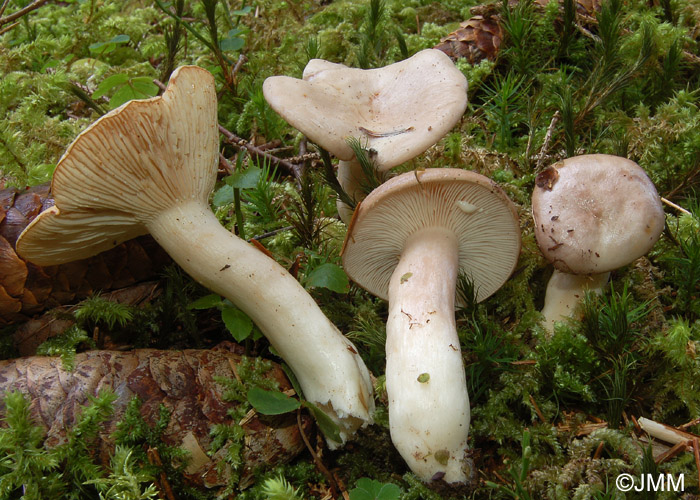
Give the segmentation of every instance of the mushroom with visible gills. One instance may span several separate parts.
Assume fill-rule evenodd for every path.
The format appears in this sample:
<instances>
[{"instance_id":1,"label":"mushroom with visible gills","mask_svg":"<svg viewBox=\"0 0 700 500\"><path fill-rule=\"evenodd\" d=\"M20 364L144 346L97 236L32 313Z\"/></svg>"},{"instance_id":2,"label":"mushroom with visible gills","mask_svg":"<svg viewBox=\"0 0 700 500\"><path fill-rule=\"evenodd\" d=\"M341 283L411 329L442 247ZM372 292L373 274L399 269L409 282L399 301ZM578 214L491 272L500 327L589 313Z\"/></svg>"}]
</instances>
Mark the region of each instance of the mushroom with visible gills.
<instances>
[{"instance_id":1,"label":"mushroom with visible gills","mask_svg":"<svg viewBox=\"0 0 700 500\"><path fill-rule=\"evenodd\" d=\"M426 49L405 60L380 68L367 70L354 68L314 58L306 66L301 80L285 76L274 76L266 79L263 86L264 95L271 107L293 126L302 132L312 141L339 158L338 174L339 182L350 197L358 201L364 197L363 186L365 179L361 166L347 140L351 138L359 139L362 146L371 151L376 169L386 171L417 156L436 143L454 126L464 113L467 103L467 80L446 54L436 49ZM339 202L339 213L345 222L350 218L349 208Z\"/></svg>"},{"instance_id":2,"label":"mushroom with visible gills","mask_svg":"<svg viewBox=\"0 0 700 500\"><path fill-rule=\"evenodd\" d=\"M517 262L520 249L520 229L515 207L498 186L482 175L465 170L436 168L402 174L391 179L370 193L357 207L348 231L342 256L345 270L354 281L373 294L389 302L386 347L386 385L389 401L389 421L392 441L413 472L425 481L441 479L448 483L465 483L470 473L466 452L470 413L465 373L455 319L455 300L458 275L462 272L473 281L478 302L493 294L510 276Z\"/></svg>"},{"instance_id":3,"label":"mushroom with visible gills","mask_svg":"<svg viewBox=\"0 0 700 500\"><path fill-rule=\"evenodd\" d=\"M601 294L611 271L627 265L648 252L660 237L664 227L665 219L662 204L654 185L640 166L628 159L607 154L591 154L568 158L549 167L538 175L532 198L532 212L538 246L547 260L551 262L555 269L548 283L543 311L546 331L553 334L555 322L571 317L586 291Z\"/></svg>"},{"instance_id":4,"label":"mushroom with visible gills","mask_svg":"<svg viewBox=\"0 0 700 500\"><path fill-rule=\"evenodd\" d=\"M338 424L343 441L361 426L371 421L374 407L369 373L354 347L323 314L314 300L288 272L273 260L224 228L209 208L208 197L214 186L218 163L217 101L214 77L204 69L186 65L175 71L163 96L131 101L103 116L79 135L59 161L52 182L55 206L41 213L21 234L17 243L18 254L39 265L52 265L88 257L115 246L140 234L150 233L183 269L204 286L227 298L251 317L295 374L307 400L317 405Z\"/></svg>"}]
</instances>

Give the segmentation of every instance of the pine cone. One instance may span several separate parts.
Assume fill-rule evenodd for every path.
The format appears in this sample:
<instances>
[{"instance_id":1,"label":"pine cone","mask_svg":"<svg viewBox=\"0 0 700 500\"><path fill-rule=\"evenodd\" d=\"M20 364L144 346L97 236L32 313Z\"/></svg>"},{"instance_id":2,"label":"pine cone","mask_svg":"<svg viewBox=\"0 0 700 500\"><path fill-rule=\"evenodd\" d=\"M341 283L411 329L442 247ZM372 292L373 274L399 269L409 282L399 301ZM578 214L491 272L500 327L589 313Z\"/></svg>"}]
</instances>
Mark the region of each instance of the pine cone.
<instances>
[{"instance_id":1,"label":"pine cone","mask_svg":"<svg viewBox=\"0 0 700 500\"><path fill-rule=\"evenodd\" d=\"M455 61L460 58L466 58L469 63L475 64L485 59L494 60L497 55L503 36L498 17L487 17L476 15L460 24L460 28L441 40L440 44L433 48L443 51Z\"/></svg>"},{"instance_id":2,"label":"pine cone","mask_svg":"<svg viewBox=\"0 0 700 500\"><path fill-rule=\"evenodd\" d=\"M114 414L102 424L98 439L93 447L96 461L107 467L115 445L113 434L131 399L136 396L141 400L140 414L148 425L154 426L159 419L159 409L162 404L172 413L162 437L167 444L184 448L191 452L192 459L186 471L186 478L195 484L211 487L226 485L232 472L224 460L229 444L218 450L211 450L212 438L209 431L217 424L239 424L245 432L245 445L242 451L243 466L239 487L244 487L252 482L254 469L288 462L305 448L295 414L287 414L272 418L252 413L240 423L231 421L227 411L237 404L224 401L223 394L227 389L215 380L220 377L234 379L242 357L231 342L210 350L165 351L150 349L141 349L128 352L112 351L90 351L76 354L73 371L66 370L59 357L30 357L0 362L0 393L19 391L31 400L31 418L46 431L45 447L53 447L66 441L67 432L74 426L89 396L97 396L100 390L109 389L118 395L112 406ZM264 376L276 380L281 391L289 390L291 386L279 365L273 363L273 368ZM305 433L311 429L312 423L308 416L304 416L301 423ZM5 407L0 399L0 424L5 419Z\"/></svg>"},{"instance_id":3,"label":"pine cone","mask_svg":"<svg viewBox=\"0 0 700 500\"><path fill-rule=\"evenodd\" d=\"M16 240L24 228L43 210L54 205L47 184L21 191L6 189L0 191L0 325L23 321L45 309L72 302L97 292L117 289L152 278L170 261L169 257L151 237L145 236L128 241L108 251L91 258L56 266L40 267L23 260L15 251Z\"/></svg>"},{"instance_id":4,"label":"pine cone","mask_svg":"<svg viewBox=\"0 0 700 500\"><path fill-rule=\"evenodd\" d=\"M500 4L499 2L475 6L470 9L472 17L460 24L460 28L443 38L434 48L443 51L455 61L464 57L470 64L476 64L485 59L496 60L504 34L500 24ZM594 19L596 14L600 9L600 0L576 0L576 6L577 14L582 17L584 21ZM534 0L534 7L542 10L550 0ZM515 5L518 1L510 0L509 5Z\"/></svg>"}]
</instances>

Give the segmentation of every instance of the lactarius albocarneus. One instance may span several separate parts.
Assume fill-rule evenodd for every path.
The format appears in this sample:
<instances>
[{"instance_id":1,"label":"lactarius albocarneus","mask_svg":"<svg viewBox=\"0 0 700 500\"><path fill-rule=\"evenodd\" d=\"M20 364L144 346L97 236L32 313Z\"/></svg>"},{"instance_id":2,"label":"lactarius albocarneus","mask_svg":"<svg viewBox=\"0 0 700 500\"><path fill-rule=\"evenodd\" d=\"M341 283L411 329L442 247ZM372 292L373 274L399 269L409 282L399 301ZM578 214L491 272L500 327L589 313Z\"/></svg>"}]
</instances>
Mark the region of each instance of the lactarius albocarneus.
<instances>
[{"instance_id":1,"label":"lactarius albocarneus","mask_svg":"<svg viewBox=\"0 0 700 500\"><path fill-rule=\"evenodd\" d=\"M363 147L369 150L375 166L379 171L386 171L417 156L436 143L454 126L464 113L467 103L467 80L444 53L438 50L426 49L405 60L381 68L364 70L316 59L311 60L305 68L302 80L284 76L268 77L263 86L264 95L271 107L312 141L336 156L340 161L338 167L339 182L350 197L358 201L364 197L363 185L366 181L361 166L348 142L348 138L358 138ZM351 214L348 208L339 203L339 211L343 220L349 220Z\"/></svg>"},{"instance_id":2,"label":"lactarius albocarneus","mask_svg":"<svg viewBox=\"0 0 700 500\"><path fill-rule=\"evenodd\" d=\"M102 117L82 133L70 146L57 165L52 183L55 206L41 213L24 231L17 242L18 253L39 265L52 265L93 255L140 234L150 233L181 267L204 286L227 298L251 317L296 375L306 399L320 407L339 425L343 441L359 427L371 421L373 409L372 389L368 371L354 347L325 316L312 298L290 274L273 260L221 226L208 206L208 196L215 184L218 161L217 103L213 76L204 69L188 66L177 69L162 97L129 102Z\"/></svg>"},{"instance_id":3,"label":"lactarius albocarneus","mask_svg":"<svg viewBox=\"0 0 700 500\"><path fill-rule=\"evenodd\" d=\"M538 175L532 198L532 208L537 244L545 257L556 268L548 283L543 311L546 329L552 334L555 322L571 316L586 291L601 294L611 271L627 265L648 252L660 237L665 221L662 205L654 185L641 167L631 160L611 155L593 154L573 157L556 163Z\"/></svg>"},{"instance_id":4,"label":"lactarius albocarneus","mask_svg":"<svg viewBox=\"0 0 700 500\"><path fill-rule=\"evenodd\" d=\"M455 300L458 275L462 272L473 281L477 300L483 300L495 292L511 274L518 259L520 247L520 231L515 207L499 187L487 178L473 172L457 169L428 169L421 172L404 173L389 180L370 193L356 209L346 238L343 256L344 269L356 283L389 303L386 348L386 385L389 401L389 420L392 441L413 472L426 481L441 479L448 483L466 482L470 472L466 454L470 412L463 361L455 321Z\"/></svg>"}]
</instances>

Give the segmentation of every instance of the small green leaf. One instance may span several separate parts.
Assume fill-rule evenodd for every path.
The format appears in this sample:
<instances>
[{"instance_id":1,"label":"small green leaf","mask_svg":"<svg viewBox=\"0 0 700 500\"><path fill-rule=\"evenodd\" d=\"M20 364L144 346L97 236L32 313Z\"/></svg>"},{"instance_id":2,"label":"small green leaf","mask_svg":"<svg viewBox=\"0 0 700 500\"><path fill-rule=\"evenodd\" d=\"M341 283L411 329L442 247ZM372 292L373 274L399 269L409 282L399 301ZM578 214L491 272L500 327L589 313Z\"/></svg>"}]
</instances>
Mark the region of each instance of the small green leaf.
<instances>
[{"instance_id":1,"label":"small green leaf","mask_svg":"<svg viewBox=\"0 0 700 500\"><path fill-rule=\"evenodd\" d=\"M233 307L224 307L221 316L224 323L229 331L237 342L241 342L249 336L253 328L253 321L242 311Z\"/></svg>"},{"instance_id":2,"label":"small green leaf","mask_svg":"<svg viewBox=\"0 0 700 500\"><path fill-rule=\"evenodd\" d=\"M114 109L133 99L142 99L152 97L157 91L157 86L150 87L145 85L144 86L143 77L138 77L128 81L115 92L110 100L110 108ZM137 85L133 83L140 80ZM156 92L151 92L155 89Z\"/></svg>"},{"instance_id":3,"label":"small green leaf","mask_svg":"<svg viewBox=\"0 0 700 500\"><path fill-rule=\"evenodd\" d=\"M422 373L417 377L417 381L420 383L427 383L430 379L430 374L428 373Z\"/></svg>"},{"instance_id":4,"label":"small green leaf","mask_svg":"<svg viewBox=\"0 0 700 500\"><path fill-rule=\"evenodd\" d=\"M328 415L315 405L307 401L304 401L304 406L310 410L315 419L320 430L321 430L325 437L340 444L342 440L339 427Z\"/></svg>"},{"instance_id":5,"label":"small green leaf","mask_svg":"<svg viewBox=\"0 0 700 500\"><path fill-rule=\"evenodd\" d=\"M286 395L279 391L270 391L262 389L258 387L253 387L248 391L247 396L248 400L255 410L264 415L275 415L287 413L298 409L301 405L300 401Z\"/></svg>"},{"instance_id":6,"label":"small green leaf","mask_svg":"<svg viewBox=\"0 0 700 500\"><path fill-rule=\"evenodd\" d=\"M222 299L219 295L215 294L209 294L198 299L188 305L188 309L198 309L196 310L208 309L220 306L222 303Z\"/></svg>"},{"instance_id":7,"label":"small green leaf","mask_svg":"<svg viewBox=\"0 0 700 500\"><path fill-rule=\"evenodd\" d=\"M244 189L257 187L262 171L260 168L254 167L250 167L244 170L236 171L225 179L226 184L234 188Z\"/></svg>"},{"instance_id":8,"label":"small green leaf","mask_svg":"<svg viewBox=\"0 0 700 500\"><path fill-rule=\"evenodd\" d=\"M283 370L290 382L297 395L301 398L303 398L303 393L301 389L300 385L296 376L289 366L286 363L282 363L281 366Z\"/></svg>"},{"instance_id":9,"label":"small green leaf","mask_svg":"<svg viewBox=\"0 0 700 500\"><path fill-rule=\"evenodd\" d=\"M306 287L320 287L329 289L338 293L346 293L349 288L349 281L347 276L343 269L336 265L331 263L326 263L317 267L307 276L306 283Z\"/></svg>"},{"instance_id":10,"label":"small green leaf","mask_svg":"<svg viewBox=\"0 0 700 500\"><path fill-rule=\"evenodd\" d=\"M229 204L234 202L234 191L232 186L225 184L215 191L212 201L214 207L218 207Z\"/></svg>"},{"instance_id":11,"label":"small green leaf","mask_svg":"<svg viewBox=\"0 0 700 500\"><path fill-rule=\"evenodd\" d=\"M145 97L152 97L158 94L159 89L157 85L154 83L152 78L143 76L145 77L136 77L131 80L131 85L134 87L135 91L141 93Z\"/></svg>"},{"instance_id":12,"label":"small green leaf","mask_svg":"<svg viewBox=\"0 0 700 500\"><path fill-rule=\"evenodd\" d=\"M400 281L401 284L405 283L413 274L412 272L407 272L401 276Z\"/></svg>"},{"instance_id":13,"label":"small green leaf","mask_svg":"<svg viewBox=\"0 0 700 500\"><path fill-rule=\"evenodd\" d=\"M111 75L103 80L98 86L92 96L93 100L101 97L114 88L124 84L129 80L129 76L125 74L120 73L120 74Z\"/></svg>"},{"instance_id":14,"label":"small green leaf","mask_svg":"<svg viewBox=\"0 0 700 500\"><path fill-rule=\"evenodd\" d=\"M230 14L234 16L244 16L252 12L252 6L247 6L243 8L231 11Z\"/></svg>"},{"instance_id":15,"label":"small green leaf","mask_svg":"<svg viewBox=\"0 0 700 500\"><path fill-rule=\"evenodd\" d=\"M245 40L240 36L243 32L239 29L235 28L230 30L225 38L221 40L220 45L221 50L226 51L236 51L241 49L245 44Z\"/></svg>"},{"instance_id":16,"label":"small green leaf","mask_svg":"<svg viewBox=\"0 0 700 500\"><path fill-rule=\"evenodd\" d=\"M118 43L116 44L122 43L126 43L130 41L130 39L129 35L123 34L119 34L121 35L117 35L111 39L108 43Z\"/></svg>"},{"instance_id":17,"label":"small green leaf","mask_svg":"<svg viewBox=\"0 0 700 500\"><path fill-rule=\"evenodd\" d=\"M396 485L391 483L382 483L377 480L366 478L361 478L356 482L356 487L349 491L350 500L397 500L400 498L401 492L400 488Z\"/></svg>"},{"instance_id":18,"label":"small green leaf","mask_svg":"<svg viewBox=\"0 0 700 500\"><path fill-rule=\"evenodd\" d=\"M130 41L130 37L125 34L120 34L122 35L117 35L108 41L102 42L98 42L91 44L88 48L92 53L101 54L105 54L111 52L115 49L117 44L121 44L126 43Z\"/></svg>"}]
</instances>

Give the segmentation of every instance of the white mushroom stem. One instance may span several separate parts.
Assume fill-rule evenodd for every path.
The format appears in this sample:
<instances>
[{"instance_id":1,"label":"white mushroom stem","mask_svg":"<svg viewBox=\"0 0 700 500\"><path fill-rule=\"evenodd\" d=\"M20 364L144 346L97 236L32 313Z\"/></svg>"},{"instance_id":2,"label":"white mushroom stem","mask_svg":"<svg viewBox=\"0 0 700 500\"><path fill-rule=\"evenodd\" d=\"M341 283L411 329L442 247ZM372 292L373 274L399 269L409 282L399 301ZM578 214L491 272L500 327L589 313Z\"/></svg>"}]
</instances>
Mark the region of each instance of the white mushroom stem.
<instances>
[{"instance_id":1,"label":"white mushroom stem","mask_svg":"<svg viewBox=\"0 0 700 500\"><path fill-rule=\"evenodd\" d=\"M365 176L360 163L354 156L351 160L339 160L338 167L338 179L339 183L345 192L356 202L361 201L365 196L362 187L362 183ZM352 217L352 209L338 198L337 203L337 207L340 218L344 223L349 224Z\"/></svg>"},{"instance_id":2,"label":"white mushroom stem","mask_svg":"<svg viewBox=\"0 0 700 500\"><path fill-rule=\"evenodd\" d=\"M554 331L554 323L572 317L577 307L581 302L587 290L600 295L609 278L610 272L588 275L577 275L565 273L555 269L548 283L542 313L545 319L544 325L550 336Z\"/></svg>"},{"instance_id":3,"label":"white mushroom stem","mask_svg":"<svg viewBox=\"0 0 700 500\"><path fill-rule=\"evenodd\" d=\"M205 204L194 199L175 203L146 223L148 230L156 240L187 273L207 288L227 298L247 314L266 336L274 348L290 367L296 376L307 400L318 406L339 425L343 441L361 426L370 422L373 408L372 387L367 369L353 346L326 317L312 298L290 274L273 260L224 228ZM329 442L331 446L341 444Z\"/></svg>"},{"instance_id":4,"label":"white mushroom stem","mask_svg":"<svg viewBox=\"0 0 700 500\"><path fill-rule=\"evenodd\" d=\"M465 373L455 321L454 305L459 264L457 240L453 232L442 228L426 228L411 236L406 243L399 262L392 275L389 287L389 315L387 323L386 363L386 385L389 401L389 418L392 441L413 472L424 480L442 479L449 483L466 482L469 469L466 459L467 439L470 420L470 412Z\"/></svg>"}]
</instances>

